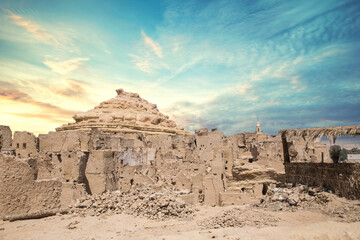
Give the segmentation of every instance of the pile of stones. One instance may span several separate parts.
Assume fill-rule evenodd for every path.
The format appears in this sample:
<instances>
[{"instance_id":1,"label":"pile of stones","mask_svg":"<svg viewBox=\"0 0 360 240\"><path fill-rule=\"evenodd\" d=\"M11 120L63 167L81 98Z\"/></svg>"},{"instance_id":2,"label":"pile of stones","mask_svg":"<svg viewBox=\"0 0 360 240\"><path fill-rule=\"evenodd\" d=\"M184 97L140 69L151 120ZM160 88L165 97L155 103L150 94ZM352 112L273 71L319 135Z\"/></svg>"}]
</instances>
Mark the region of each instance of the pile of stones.
<instances>
[{"instance_id":1,"label":"pile of stones","mask_svg":"<svg viewBox=\"0 0 360 240\"><path fill-rule=\"evenodd\" d=\"M228 227L237 227L250 226L259 228L267 226L276 226L279 219L263 211L260 211L256 209L250 208L243 208L237 207L222 212L216 216L205 219L197 224L204 228L211 229L223 228Z\"/></svg>"},{"instance_id":2,"label":"pile of stones","mask_svg":"<svg viewBox=\"0 0 360 240\"><path fill-rule=\"evenodd\" d=\"M290 188L278 188L276 187L268 189L267 193L265 198L261 199L260 203L255 205L276 211L292 209L294 207L298 207L306 202L313 202L315 199L315 191L311 190L314 194L310 194L309 189L305 186L299 186L294 188L288 187Z\"/></svg>"},{"instance_id":3,"label":"pile of stones","mask_svg":"<svg viewBox=\"0 0 360 240\"><path fill-rule=\"evenodd\" d=\"M327 215L334 217L339 221L350 222L360 221L360 201L346 199L325 191L321 188L312 188L302 185L295 187L275 187L268 190L265 198L261 199L260 203L254 205L257 207L262 207L274 211L295 211L298 209L305 209L319 211Z\"/></svg>"},{"instance_id":4,"label":"pile of stones","mask_svg":"<svg viewBox=\"0 0 360 240\"><path fill-rule=\"evenodd\" d=\"M143 216L150 219L159 220L165 220L171 218L191 218L194 211L192 208L185 204L183 200L177 198L176 193L168 189L155 190L149 187L145 187L143 188L133 189L129 191L125 192L116 191L112 192L108 192L101 195L90 195L78 200L76 204L70 207L70 212L75 215L86 216L84 215L97 216L107 213L113 213L118 214L123 213L138 216Z\"/></svg>"}]
</instances>

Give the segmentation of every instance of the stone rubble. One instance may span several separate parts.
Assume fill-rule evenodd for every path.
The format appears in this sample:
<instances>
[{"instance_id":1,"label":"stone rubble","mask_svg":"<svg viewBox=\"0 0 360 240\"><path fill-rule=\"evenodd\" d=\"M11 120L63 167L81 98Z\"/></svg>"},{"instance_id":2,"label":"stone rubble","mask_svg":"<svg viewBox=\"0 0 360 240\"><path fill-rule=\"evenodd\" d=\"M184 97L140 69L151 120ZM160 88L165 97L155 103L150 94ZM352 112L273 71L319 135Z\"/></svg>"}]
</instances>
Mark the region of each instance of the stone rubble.
<instances>
[{"instance_id":1,"label":"stone rubble","mask_svg":"<svg viewBox=\"0 0 360 240\"><path fill-rule=\"evenodd\" d=\"M277 187L269 188L265 198L261 199L260 203L253 205L256 207L260 207L275 211L295 211L298 209L307 209L321 212L327 215L335 217L337 221L346 222L353 222L360 221L360 200L350 200L336 196L335 194L329 193L320 188L310 188L304 185L300 185L296 187Z\"/></svg>"},{"instance_id":2,"label":"stone rubble","mask_svg":"<svg viewBox=\"0 0 360 240\"><path fill-rule=\"evenodd\" d=\"M261 211L257 209L249 208L242 208L238 207L226 211L222 211L221 213L216 216L205 219L197 224L201 226L208 229L213 229L229 227L239 227L250 226L259 228L267 226L275 226L279 219L265 212Z\"/></svg>"},{"instance_id":3,"label":"stone rubble","mask_svg":"<svg viewBox=\"0 0 360 240\"><path fill-rule=\"evenodd\" d=\"M101 195L88 195L78 200L76 204L70 207L70 213L81 216L89 215L94 216L99 216L103 214L110 213L118 214L123 213L136 216L142 216L154 220L164 220L174 218L187 218L192 217L194 210L190 207L182 200L177 198L176 193L168 189L163 189L159 190L148 187L134 189L124 192L117 191L111 192L107 192Z\"/></svg>"}]
</instances>

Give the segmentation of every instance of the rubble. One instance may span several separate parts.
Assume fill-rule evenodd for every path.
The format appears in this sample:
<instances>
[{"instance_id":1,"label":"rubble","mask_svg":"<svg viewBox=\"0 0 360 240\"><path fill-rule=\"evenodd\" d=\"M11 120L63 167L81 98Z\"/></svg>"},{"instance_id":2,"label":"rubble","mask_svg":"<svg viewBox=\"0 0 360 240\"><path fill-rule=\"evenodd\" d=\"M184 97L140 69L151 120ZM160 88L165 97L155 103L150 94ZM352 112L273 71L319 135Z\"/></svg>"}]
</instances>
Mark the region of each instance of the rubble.
<instances>
[{"instance_id":1,"label":"rubble","mask_svg":"<svg viewBox=\"0 0 360 240\"><path fill-rule=\"evenodd\" d=\"M70 207L69 212L76 215L85 216L85 215L98 216L111 213L118 214L123 213L136 216L141 216L155 220L164 220L172 218L191 218L194 210L183 201L177 197L177 194L169 189L154 189L150 187L143 187L145 188L132 189L128 191L124 192L117 191L105 193L101 195L88 195L78 200L76 204Z\"/></svg>"},{"instance_id":2,"label":"rubble","mask_svg":"<svg viewBox=\"0 0 360 240\"><path fill-rule=\"evenodd\" d=\"M319 211L327 215L334 217L337 221L346 222L355 222L360 221L360 201L356 200L350 200L338 197L334 194L326 192L321 188L309 188L308 186L300 185L296 187L274 187L268 189L266 197L260 200L260 203L254 205L255 207L259 207L274 211L295 211L299 209L305 209L315 211Z\"/></svg>"},{"instance_id":3,"label":"rubble","mask_svg":"<svg viewBox=\"0 0 360 240\"><path fill-rule=\"evenodd\" d=\"M204 228L211 229L230 227L239 227L250 226L259 228L267 226L276 226L279 219L273 216L268 213L256 209L246 208L241 208L237 207L232 209L228 210L222 212L216 216L205 219L198 223L198 224Z\"/></svg>"}]
</instances>

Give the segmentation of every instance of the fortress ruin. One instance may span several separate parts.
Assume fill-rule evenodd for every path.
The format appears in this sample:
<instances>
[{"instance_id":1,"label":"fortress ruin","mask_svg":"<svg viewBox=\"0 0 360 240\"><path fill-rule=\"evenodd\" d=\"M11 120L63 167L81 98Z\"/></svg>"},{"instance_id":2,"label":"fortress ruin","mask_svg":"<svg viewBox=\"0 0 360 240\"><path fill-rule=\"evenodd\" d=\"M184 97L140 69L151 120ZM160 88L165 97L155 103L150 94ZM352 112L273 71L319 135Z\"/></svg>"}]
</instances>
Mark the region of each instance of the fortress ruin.
<instances>
[{"instance_id":1,"label":"fortress ruin","mask_svg":"<svg viewBox=\"0 0 360 240\"><path fill-rule=\"evenodd\" d=\"M299 179L296 174L303 170L294 170L291 164L305 159L313 164L331 163L327 147L323 144L314 142L315 135L308 132L295 132L302 138L290 139L293 130L281 130L281 136L272 136L262 133L260 123L256 123L256 131L252 133L239 133L232 136L226 136L215 129L199 129L193 134L186 131L167 116L159 112L156 105L144 100L137 94L118 89L116 97L104 102L91 110L74 116L75 122L58 127L56 131L36 137L33 133L16 131L13 135L9 127L0 125L0 216L33 212L39 210L49 210L66 208L87 195L100 195L106 192L118 191L122 192L150 185L159 189L166 187L173 190L186 204L193 205L202 204L212 206L238 205L258 202L265 195L270 185L288 181L296 184ZM345 176L354 176L354 172L345 170L341 172ZM359 194L347 194L342 195L360 198ZM358 129L349 131L355 134L360 134ZM306 184L310 181L299 181Z\"/></svg>"}]
</instances>

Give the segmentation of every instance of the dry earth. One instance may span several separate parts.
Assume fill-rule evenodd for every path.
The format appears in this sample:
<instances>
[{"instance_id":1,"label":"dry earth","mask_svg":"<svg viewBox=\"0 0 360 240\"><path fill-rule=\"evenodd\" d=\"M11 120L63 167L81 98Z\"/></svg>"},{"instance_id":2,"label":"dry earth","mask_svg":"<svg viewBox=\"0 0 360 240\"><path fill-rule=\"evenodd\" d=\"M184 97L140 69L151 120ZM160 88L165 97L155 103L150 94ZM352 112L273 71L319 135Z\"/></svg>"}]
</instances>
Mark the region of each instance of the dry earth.
<instances>
[{"instance_id":1,"label":"dry earth","mask_svg":"<svg viewBox=\"0 0 360 240\"><path fill-rule=\"evenodd\" d=\"M324 214L319 211L299 209L295 211L271 211L261 208L246 205L241 207L199 207L193 218L173 219L164 221L150 220L146 218L123 214L116 214L110 213L97 216L61 215L35 220L27 220L11 222L0 222L0 239L5 240L9 239L13 240L34 239L40 240L55 239L158 239L263 239L297 239L301 240L306 239L323 240L336 239L360 239L360 222L340 222L338 218ZM235 227L222 227L214 229L213 227L219 227L215 223L221 219L232 214L237 217L238 221Z\"/></svg>"}]
</instances>

